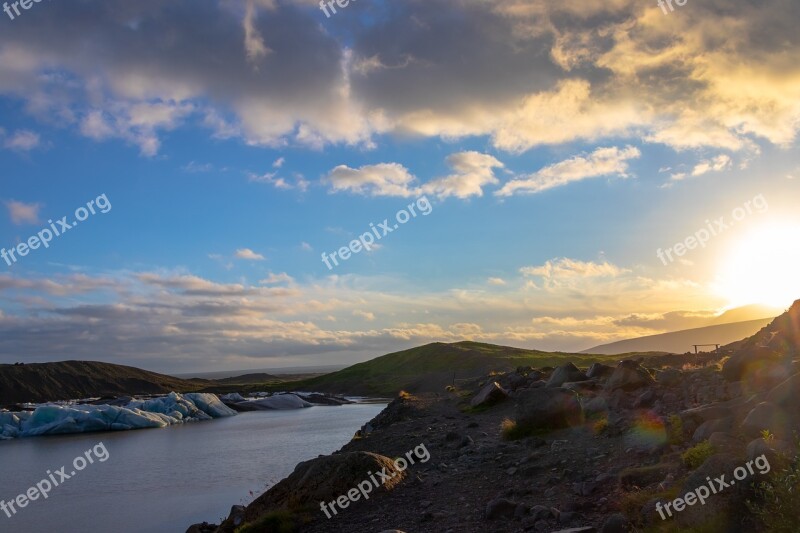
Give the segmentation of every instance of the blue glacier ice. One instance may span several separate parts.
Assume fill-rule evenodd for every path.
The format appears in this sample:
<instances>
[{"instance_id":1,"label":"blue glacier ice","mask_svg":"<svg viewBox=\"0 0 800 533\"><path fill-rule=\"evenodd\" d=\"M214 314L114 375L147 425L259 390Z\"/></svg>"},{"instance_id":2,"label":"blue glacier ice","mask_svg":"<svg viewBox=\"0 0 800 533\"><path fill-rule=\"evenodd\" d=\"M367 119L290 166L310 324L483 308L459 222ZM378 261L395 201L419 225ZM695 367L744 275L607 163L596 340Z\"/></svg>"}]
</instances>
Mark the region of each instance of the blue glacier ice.
<instances>
[{"instance_id":1,"label":"blue glacier ice","mask_svg":"<svg viewBox=\"0 0 800 533\"><path fill-rule=\"evenodd\" d=\"M205 393L193 393L181 394L173 392L166 396L143 400L134 398L124 406L109 405L73 404L62 405L50 403L37 406L34 411L11 412L7 411L0 411L0 441L21 437L101 431L158 428L186 422L205 420L236 415L236 411L224 405L216 395Z\"/></svg>"}]
</instances>

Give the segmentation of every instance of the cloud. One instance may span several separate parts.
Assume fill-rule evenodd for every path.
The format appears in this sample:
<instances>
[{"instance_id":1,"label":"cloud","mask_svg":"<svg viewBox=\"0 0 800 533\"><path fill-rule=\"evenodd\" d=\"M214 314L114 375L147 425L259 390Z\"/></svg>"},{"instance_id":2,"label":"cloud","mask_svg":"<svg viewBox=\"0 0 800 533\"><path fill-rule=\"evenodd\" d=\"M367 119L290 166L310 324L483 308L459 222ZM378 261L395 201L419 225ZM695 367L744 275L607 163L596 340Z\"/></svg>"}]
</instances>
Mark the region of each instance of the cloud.
<instances>
[{"instance_id":1,"label":"cloud","mask_svg":"<svg viewBox=\"0 0 800 533\"><path fill-rule=\"evenodd\" d=\"M277 274L271 273L265 278L259 281L260 284L267 285L285 283L293 283L294 279L285 272Z\"/></svg>"},{"instance_id":2,"label":"cloud","mask_svg":"<svg viewBox=\"0 0 800 533\"><path fill-rule=\"evenodd\" d=\"M158 153L163 134L195 117L217 138L239 138L249 145L279 147L294 144L315 147L337 144L369 148L386 133L446 139L486 136L496 149L519 152L541 146L607 139L642 138L681 150L707 147L749 151L763 141L786 147L796 140L800 121L800 66L790 60L800 49L794 24L800 7L782 0L767 0L756 6L742 0L710 0L692 8L692 16L664 16L659 7L625 0L615 0L588 7L573 0L555 3L547 0L486 0L481 2L400 0L373 6L372 24L351 27L343 17L320 26L317 4L308 0L249 0L243 5L222 1L159 0L135 5L123 0L88 2L83 10L57 5L39 15L39 23L0 35L0 94L24 100L24 109L44 122L54 118L96 140L118 138L137 146L145 157Z\"/></svg>"},{"instance_id":3,"label":"cloud","mask_svg":"<svg viewBox=\"0 0 800 533\"><path fill-rule=\"evenodd\" d=\"M248 181L256 183L272 184L276 189L283 190L288 190L297 189L304 193L307 190L310 184L301 174L295 173L293 176L294 182L287 181L285 178L278 176L278 171L258 175L253 173L248 173Z\"/></svg>"},{"instance_id":4,"label":"cloud","mask_svg":"<svg viewBox=\"0 0 800 533\"><path fill-rule=\"evenodd\" d=\"M283 157L281 157L279 158L273 162L273 168L282 168L285 162L285 158Z\"/></svg>"},{"instance_id":5,"label":"cloud","mask_svg":"<svg viewBox=\"0 0 800 533\"><path fill-rule=\"evenodd\" d=\"M503 286L507 285L506 281L501 278L497 277L491 277L487 279L487 283L490 285L497 286Z\"/></svg>"},{"instance_id":6,"label":"cloud","mask_svg":"<svg viewBox=\"0 0 800 533\"><path fill-rule=\"evenodd\" d=\"M702 312L714 289L680 279L652 280L617 266L600 263L554 260L538 274L561 278L542 289L523 288L502 294L482 289L415 290L408 281L384 276L369 278L346 275L292 282L290 286L219 282L184 271L118 272L112 276L26 277L0 274L0 291L3 295L0 318L0 361L14 361L24 353L27 361L59 360L64 358L99 359L164 371L255 367L281 360L285 365L318 363L330 355L334 362L354 362L428 342L468 340L547 349L569 350L657 332L671 325L693 321L688 312L670 319L664 309L694 309L698 319L711 315ZM365 323L378 323L378 317L366 309L392 309L380 327L363 328ZM529 276L522 275L508 284L522 284ZM109 356L109 345L116 347Z\"/></svg>"},{"instance_id":7,"label":"cloud","mask_svg":"<svg viewBox=\"0 0 800 533\"><path fill-rule=\"evenodd\" d=\"M4 202L9 213L11 220L15 225L30 224L36 224L40 223L39 216L39 211L42 205L38 203L26 203L13 200Z\"/></svg>"},{"instance_id":8,"label":"cloud","mask_svg":"<svg viewBox=\"0 0 800 533\"><path fill-rule=\"evenodd\" d=\"M565 258L549 260L540 266L532 267L524 267L519 270L524 276L536 276L548 279L580 278L601 277L614 277L630 272L630 270L618 267L606 261L601 263L587 262Z\"/></svg>"},{"instance_id":9,"label":"cloud","mask_svg":"<svg viewBox=\"0 0 800 533\"><path fill-rule=\"evenodd\" d=\"M352 313L353 315L361 318L367 321L373 321L375 320L375 316L373 313L360 310L354 310Z\"/></svg>"},{"instance_id":10,"label":"cloud","mask_svg":"<svg viewBox=\"0 0 800 533\"><path fill-rule=\"evenodd\" d=\"M432 194L442 198L452 196L463 199L473 196L481 197L485 186L498 184L499 180L494 176L494 168L501 168L505 166L493 156L472 151L451 154L447 159L447 163L456 172L452 175L432 180L421 187L421 191L426 194Z\"/></svg>"},{"instance_id":11,"label":"cloud","mask_svg":"<svg viewBox=\"0 0 800 533\"><path fill-rule=\"evenodd\" d=\"M661 188L670 188L675 182L682 181L690 177L696 177L701 176L710 172L721 172L732 167L732 160L729 155L721 154L711 159L702 160L695 165L691 172L677 172L670 175L670 181L661 186Z\"/></svg>"},{"instance_id":12,"label":"cloud","mask_svg":"<svg viewBox=\"0 0 800 533\"><path fill-rule=\"evenodd\" d=\"M28 130L18 130L2 140L4 148L11 150L22 152L30 151L40 146L41 142L39 134Z\"/></svg>"},{"instance_id":13,"label":"cloud","mask_svg":"<svg viewBox=\"0 0 800 533\"><path fill-rule=\"evenodd\" d=\"M731 167L732 161L728 155L722 154L710 160L706 160L702 161L695 166L692 172L692 176L699 176L711 172L720 172Z\"/></svg>"},{"instance_id":14,"label":"cloud","mask_svg":"<svg viewBox=\"0 0 800 533\"><path fill-rule=\"evenodd\" d=\"M209 163L202 164L192 161L182 167L183 172L194 173L204 173L213 171L214 169L213 165Z\"/></svg>"},{"instance_id":15,"label":"cloud","mask_svg":"<svg viewBox=\"0 0 800 533\"><path fill-rule=\"evenodd\" d=\"M235 257L239 259L247 260L252 261L262 261L266 259L263 255L259 254L248 248L243 248L241 249L237 249L235 253Z\"/></svg>"},{"instance_id":16,"label":"cloud","mask_svg":"<svg viewBox=\"0 0 800 533\"><path fill-rule=\"evenodd\" d=\"M332 193L345 191L368 196L391 196L408 197L413 195L415 190L412 186L416 179L404 166L396 163L382 163L373 165L366 165L356 169L351 168L345 165L340 165L333 169L323 181L330 185Z\"/></svg>"},{"instance_id":17,"label":"cloud","mask_svg":"<svg viewBox=\"0 0 800 533\"><path fill-rule=\"evenodd\" d=\"M451 196L464 199L474 196L482 197L484 187L500 183L494 174L494 168L504 168L503 164L493 156L473 151L467 151L452 154L446 158L446 162L455 172L451 175L435 178L420 186L416 177L403 165L396 163L385 163L363 166L357 169L342 165L334 168L322 181L329 185L331 192L340 192L344 191L367 196L407 197L431 194L443 199Z\"/></svg>"},{"instance_id":18,"label":"cloud","mask_svg":"<svg viewBox=\"0 0 800 533\"><path fill-rule=\"evenodd\" d=\"M640 158L641 152L636 147L628 146L624 148L615 147L599 148L590 154L583 156L576 156L570 159L548 166L529 176L515 179L506 183L495 195L500 196L510 196L520 193L534 194L582 180L607 176L613 176L628 177L628 160Z\"/></svg>"},{"instance_id":19,"label":"cloud","mask_svg":"<svg viewBox=\"0 0 800 533\"><path fill-rule=\"evenodd\" d=\"M313 248L309 243L305 242L301 242L300 246L301 250L308 252L312 252L313 250Z\"/></svg>"}]
</instances>

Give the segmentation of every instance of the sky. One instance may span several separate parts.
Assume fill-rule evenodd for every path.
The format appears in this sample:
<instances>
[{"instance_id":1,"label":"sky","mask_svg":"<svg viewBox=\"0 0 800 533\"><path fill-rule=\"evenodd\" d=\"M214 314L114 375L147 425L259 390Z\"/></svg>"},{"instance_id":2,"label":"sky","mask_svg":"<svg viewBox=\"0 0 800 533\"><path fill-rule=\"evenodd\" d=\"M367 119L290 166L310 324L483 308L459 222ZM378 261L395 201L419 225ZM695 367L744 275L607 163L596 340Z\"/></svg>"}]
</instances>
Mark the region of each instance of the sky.
<instances>
[{"instance_id":1,"label":"sky","mask_svg":"<svg viewBox=\"0 0 800 533\"><path fill-rule=\"evenodd\" d=\"M426 343L468 340L548 350L576 351L616 340L706 325L727 309L757 303L784 309L799 297L800 103L800 4L791 0L693 0L671 12L654 1L504 0L357 0L329 15L309 0L74 0L38 3L18 14L0 13L0 249L0 363L88 359L180 372L352 363Z\"/></svg>"}]
</instances>

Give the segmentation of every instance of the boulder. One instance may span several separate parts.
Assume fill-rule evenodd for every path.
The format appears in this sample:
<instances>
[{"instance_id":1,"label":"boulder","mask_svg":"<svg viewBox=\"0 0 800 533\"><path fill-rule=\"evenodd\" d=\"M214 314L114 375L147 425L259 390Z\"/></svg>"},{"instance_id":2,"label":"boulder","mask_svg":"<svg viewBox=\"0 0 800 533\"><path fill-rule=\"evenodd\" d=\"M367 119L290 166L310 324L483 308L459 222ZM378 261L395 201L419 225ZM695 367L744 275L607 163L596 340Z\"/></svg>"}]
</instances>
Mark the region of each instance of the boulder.
<instances>
[{"instance_id":1,"label":"boulder","mask_svg":"<svg viewBox=\"0 0 800 533\"><path fill-rule=\"evenodd\" d=\"M614 368L610 366L600 363L593 363L586 372L586 376L591 379L592 378L601 378L609 376L614 373Z\"/></svg>"},{"instance_id":2,"label":"boulder","mask_svg":"<svg viewBox=\"0 0 800 533\"><path fill-rule=\"evenodd\" d=\"M789 442L775 439L767 441L762 438L758 438L751 441L746 448L747 460L752 461L764 454L771 465L777 465L779 456L790 456L794 451Z\"/></svg>"},{"instance_id":3,"label":"boulder","mask_svg":"<svg viewBox=\"0 0 800 533\"><path fill-rule=\"evenodd\" d=\"M669 387L677 385L681 382L682 372L673 368L669 368L662 371L656 372L655 378L656 382L662 385Z\"/></svg>"},{"instance_id":4,"label":"boulder","mask_svg":"<svg viewBox=\"0 0 800 533\"><path fill-rule=\"evenodd\" d=\"M656 382L648 372L637 363L630 361L621 361L606 383L606 388L611 391L620 389L628 391L651 385Z\"/></svg>"},{"instance_id":5,"label":"boulder","mask_svg":"<svg viewBox=\"0 0 800 533\"><path fill-rule=\"evenodd\" d=\"M708 439L714 432L727 432L732 430L733 426L733 418L728 417L720 419L710 420L702 423L693 434L692 441L694 443L698 443Z\"/></svg>"},{"instance_id":6,"label":"boulder","mask_svg":"<svg viewBox=\"0 0 800 533\"><path fill-rule=\"evenodd\" d=\"M774 362L778 359L778 353L770 348L759 346L755 346L736 351L725 363L722 369L722 374L725 379L732 382L743 380L749 376L753 376L758 370Z\"/></svg>"},{"instance_id":7,"label":"boulder","mask_svg":"<svg viewBox=\"0 0 800 533\"><path fill-rule=\"evenodd\" d=\"M768 430L776 435L780 437L791 437L794 424L788 413L769 402L761 402L750 411L742 423L741 427L742 431L746 436L753 437L759 436L763 430Z\"/></svg>"},{"instance_id":8,"label":"boulder","mask_svg":"<svg viewBox=\"0 0 800 533\"><path fill-rule=\"evenodd\" d=\"M601 397L595 397L585 403L584 407L584 412L588 415L592 414L605 413L609 411L608 403L605 398Z\"/></svg>"},{"instance_id":9,"label":"boulder","mask_svg":"<svg viewBox=\"0 0 800 533\"><path fill-rule=\"evenodd\" d=\"M555 369L555 370L547 382L547 387L551 388L560 387L565 383L570 382L575 382L584 381L589 378L572 363L568 363Z\"/></svg>"},{"instance_id":10,"label":"boulder","mask_svg":"<svg viewBox=\"0 0 800 533\"><path fill-rule=\"evenodd\" d=\"M687 505L681 512L673 512L675 522L684 529L699 528L713 521L716 531L741 531L741 527L738 523L738 511L745 507L745 502L747 495L747 483L737 483L721 490L707 498L704 505L697 502L691 506ZM724 481L730 483L734 470L742 465L742 459L733 455L721 453L709 457L702 465L689 475L678 494L682 498L687 493L703 485L708 486L708 478L715 479L722 475L726 476Z\"/></svg>"},{"instance_id":11,"label":"boulder","mask_svg":"<svg viewBox=\"0 0 800 533\"><path fill-rule=\"evenodd\" d=\"M604 522L600 530L600 533L629 533L632 529L632 525L628 519L622 513L617 513L608 517Z\"/></svg>"},{"instance_id":12,"label":"boulder","mask_svg":"<svg viewBox=\"0 0 800 533\"><path fill-rule=\"evenodd\" d=\"M583 423L583 411L576 393L565 389L557 388L526 389L520 393L517 399L516 414L516 421L518 425L535 429L551 429L575 426Z\"/></svg>"},{"instance_id":13,"label":"boulder","mask_svg":"<svg viewBox=\"0 0 800 533\"><path fill-rule=\"evenodd\" d=\"M502 401L508 397L508 392L504 389L495 381L484 386L475 397L471 400L470 405L473 407L493 405Z\"/></svg>"},{"instance_id":14,"label":"boulder","mask_svg":"<svg viewBox=\"0 0 800 533\"><path fill-rule=\"evenodd\" d=\"M509 391L513 391L519 388L522 388L533 380L517 372L512 372L504 375L498 380L498 384L504 389Z\"/></svg>"},{"instance_id":15,"label":"boulder","mask_svg":"<svg viewBox=\"0 0 800 533\"><path fill-rule=\"evenodd\" d=\"M724 453L731 453L735 454L741 451L742 443L736 438L727 432L719 431L711 434L708 439L709 444L715 448L713 450Z\"/></svg>"},{"instance_id":16,"label":"boulder","mask_svg":"<svg viewBox=\"0 0 800 533\"><path fill-rule=\"evenodd\" d=\"M486 511L486 518L490 520L501 518L513 518L517 508L517 503L507 499L499 498L491 501L487 504Z\"/></svg>"},{"instance_id":17,"label":"boulder","mask_svg":"<svg viewBox=\"0 0 800 533\"><path fill-rule=\"evenodd\" d=\"M789 407L795 405L800 395L800 374L795 374L782 382L770 390L767 395L766 400L769 402L779 406Z\"/></svg>"},{"instance_id":18,"label":"boulder","mask_svg":"<svg viewBox=\"0 0 800 533\"><path fill-rule=\"evenodd\" d=\"M370 496L392 490L405 478L407 472L398 470L390 458L370 452L347 452L320 457L298 464L292 474L275 485L249 505L244 513L246 523L252 523L268 512L280 510L293 511L302 509L308 506L319 508L321 502L329 502L344 495L377 472L382 472L389 478L377 488L373 485ZM237 527L230 516L220 527L217 533L233 533Z\"/></svg>"},{"instance_id":19,"label":"boulder","mask_svg":"<svg viewBox=\"0 0 800 533\"><path fill-rule=\"evenodd\" d=\"M656 394L651 388L640 394L634 402L633 407L636 409L646 407L651 407L656 399Z\"/></svg>"}]
</instances>

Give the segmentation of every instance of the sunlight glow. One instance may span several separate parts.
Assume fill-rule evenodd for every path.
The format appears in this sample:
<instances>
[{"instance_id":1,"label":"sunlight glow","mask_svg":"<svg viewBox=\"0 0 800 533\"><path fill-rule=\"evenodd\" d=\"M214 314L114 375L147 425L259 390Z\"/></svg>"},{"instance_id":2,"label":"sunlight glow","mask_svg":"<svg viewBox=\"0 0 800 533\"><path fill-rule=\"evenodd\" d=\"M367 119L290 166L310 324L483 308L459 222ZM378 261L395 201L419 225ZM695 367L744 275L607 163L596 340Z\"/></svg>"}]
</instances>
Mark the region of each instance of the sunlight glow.
<instances>
[{"instance_id":1,"label":"sunlight glow","mask_svg":"<svg viewBox=\"0 0 800 533\"><path fill-rule=\"evenodd\" d=\"M715 285L716 292L721 296L728 299L730 307L752 304L762 304L788 308L794 300L800 299L800 223L795 221L786 223L773 223L759 227L751 231L735 242L729 252L720 264Z\"/></svg>"}]
</instances>

